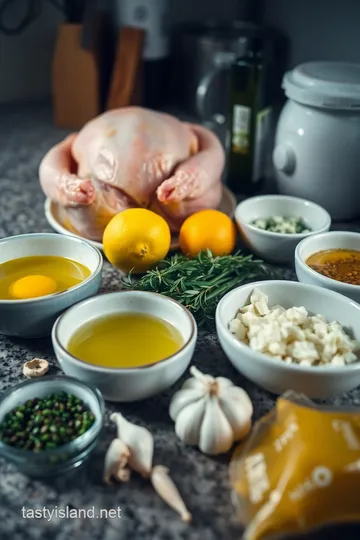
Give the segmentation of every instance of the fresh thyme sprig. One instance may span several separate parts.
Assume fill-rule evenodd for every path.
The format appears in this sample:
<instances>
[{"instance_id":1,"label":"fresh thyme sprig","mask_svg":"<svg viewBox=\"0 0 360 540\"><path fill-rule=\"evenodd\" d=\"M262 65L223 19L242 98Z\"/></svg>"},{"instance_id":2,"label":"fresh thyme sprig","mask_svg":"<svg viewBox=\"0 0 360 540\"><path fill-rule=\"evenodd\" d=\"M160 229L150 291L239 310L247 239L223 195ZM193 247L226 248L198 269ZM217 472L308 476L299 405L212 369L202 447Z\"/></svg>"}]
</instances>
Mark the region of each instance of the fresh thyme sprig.
<instances>
[{"instance_id":1,"label":"fresh thyme sprig","mask_svg":"<svg viewBox=\"0 0 360 540\"><path fill-rule=\"evenodd\" d=\"M209 250L202 252L194 259L190 259L183 255L176 254L160 262L156 268L148 271L139 279L132 277L131 273L121 280L124 287L138 290L156 292L173 298L188 308L195 317L199 326L206 325L213 325L216 307L221 297L234 288L248 282L270 279L281 279L278 271L260 260L254 259L252 255L244 255L240 250L233 255L214 257Z\"/></svg>"}]
</instances>

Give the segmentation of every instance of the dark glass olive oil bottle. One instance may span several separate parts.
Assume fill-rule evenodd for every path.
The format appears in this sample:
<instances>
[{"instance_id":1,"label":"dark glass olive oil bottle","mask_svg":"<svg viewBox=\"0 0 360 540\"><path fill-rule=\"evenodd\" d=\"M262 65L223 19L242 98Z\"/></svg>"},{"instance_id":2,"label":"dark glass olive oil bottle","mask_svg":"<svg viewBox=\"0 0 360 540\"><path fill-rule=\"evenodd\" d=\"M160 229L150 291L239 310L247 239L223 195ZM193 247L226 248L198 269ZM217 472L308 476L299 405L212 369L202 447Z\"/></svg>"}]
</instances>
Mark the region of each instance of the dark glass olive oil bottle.
<instances>
[{"instance_id":1,"label":"dark glass olive oil bottle","mask_svg":"<svg viewBox=\"0 0 360 540\"><path fill-rule=\"evenodd\" d=\"M232 191L238 195L251 195L261 189L266 173L268 145L271 125L271 108L269 107L266 80L266 68L260 46L251 47L246 55L236 59L231 67L230 113L227 176L227 184Z\"/></svg>"}]
</instances>

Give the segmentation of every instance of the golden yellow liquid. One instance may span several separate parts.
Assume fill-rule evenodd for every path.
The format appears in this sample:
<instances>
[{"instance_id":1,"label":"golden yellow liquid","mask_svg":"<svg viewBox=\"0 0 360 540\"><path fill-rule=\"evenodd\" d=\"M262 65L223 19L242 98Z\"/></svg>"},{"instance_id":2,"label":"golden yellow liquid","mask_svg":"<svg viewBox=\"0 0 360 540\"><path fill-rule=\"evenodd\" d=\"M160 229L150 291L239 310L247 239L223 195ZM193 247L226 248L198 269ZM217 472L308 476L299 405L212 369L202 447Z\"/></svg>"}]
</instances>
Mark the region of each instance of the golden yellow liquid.
<instances>
[{"instance_id":1,"label":"golden yellow liquid","mask_svg":"<svg viewBox=\"0 0 360 540\"><path fill-rule=\"evenodd\" d=\"M312 255L306 260L306 264L319 273L329 278L346 283L354 285L360 285L360 251L343 249L329 249L331 250L321 251Z\"/></svg>"},{"instance_id":2,"label":"golden yellow liquid","mask_svg":"<svg viewBox=\"0 0 360 540\"><path fill-rule=\"evenodd\" d=\"M59 256L31 256L11 260L0 264L0 299L4 300L27 298L33 298L62 292L78 284L90 276L90 270L79 262ZM55 289L47 284L51 281L55 281ZM31 279L24 279L31 277Z\"/></svg>"},{"instance_id":3,"label":"golden yellow liquid","mask_svg":"<svg viewBox=\"0 0 360 540\"><path fill-rule=\"evenodd\" d=\"M184 344L181 333L169 322L153 316L136 313L119 313L90 321L79 328L72 337L67 347L70 354L88 363L113 368L131 368L154 364L176 353Z\"/></svg>"}]
</instances>

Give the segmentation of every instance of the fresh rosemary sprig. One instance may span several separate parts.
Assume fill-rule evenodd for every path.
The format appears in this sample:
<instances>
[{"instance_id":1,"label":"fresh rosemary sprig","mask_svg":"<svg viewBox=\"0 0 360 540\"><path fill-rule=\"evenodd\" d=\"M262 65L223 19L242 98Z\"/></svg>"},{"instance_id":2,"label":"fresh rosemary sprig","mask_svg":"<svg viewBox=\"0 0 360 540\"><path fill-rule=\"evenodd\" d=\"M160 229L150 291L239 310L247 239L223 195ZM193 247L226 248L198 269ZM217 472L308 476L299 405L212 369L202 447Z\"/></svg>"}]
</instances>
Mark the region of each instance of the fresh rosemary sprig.
<instances>
[{"instance_id":1,"label":"fresh rosemary sprig","mask_svg":"<svg viewBox=\"0 0 360 540\"><path fill-rule=\"evenodd\" d=\"M130 274L122 279L123 287L138 290L156 292L173 298L188 308L195 317L199 326L206 325L213 325L216 307L220 299L228 292L234 288L248 282L270 279L280 279L279 273L273 268L262 261L254 259L252 255L244 255L239 251L233 255L214 257L209 250L202 252L194 259L189 259L184 255L176 254L160 262L156 268L148 271L139 279L133 278Z\"/></svg>"}]
</instances>

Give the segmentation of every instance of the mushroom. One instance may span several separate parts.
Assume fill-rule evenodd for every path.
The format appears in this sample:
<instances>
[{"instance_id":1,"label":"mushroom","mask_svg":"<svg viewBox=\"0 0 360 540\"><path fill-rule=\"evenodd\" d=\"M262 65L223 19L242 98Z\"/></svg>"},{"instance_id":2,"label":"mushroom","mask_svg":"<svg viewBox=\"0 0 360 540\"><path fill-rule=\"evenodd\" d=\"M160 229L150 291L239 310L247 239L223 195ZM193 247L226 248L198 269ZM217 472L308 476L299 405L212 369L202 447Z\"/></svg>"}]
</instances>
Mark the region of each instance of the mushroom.
<instances>
[{"instance_id":1,"label":"mushroom","mask_svg":"<svg viewBox=\"0 0 360 540\"><path fill-rule=\"evenodd\" d=\"M25 377L29 378L33 378L40 377L46 374L49 369L49 365L48 361L44 359L35 358L31 360L24 363L23 369L23 373Z\"/></svg>"}]
</instances>

